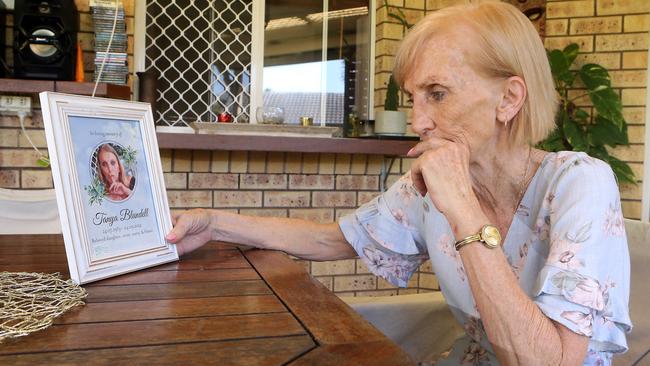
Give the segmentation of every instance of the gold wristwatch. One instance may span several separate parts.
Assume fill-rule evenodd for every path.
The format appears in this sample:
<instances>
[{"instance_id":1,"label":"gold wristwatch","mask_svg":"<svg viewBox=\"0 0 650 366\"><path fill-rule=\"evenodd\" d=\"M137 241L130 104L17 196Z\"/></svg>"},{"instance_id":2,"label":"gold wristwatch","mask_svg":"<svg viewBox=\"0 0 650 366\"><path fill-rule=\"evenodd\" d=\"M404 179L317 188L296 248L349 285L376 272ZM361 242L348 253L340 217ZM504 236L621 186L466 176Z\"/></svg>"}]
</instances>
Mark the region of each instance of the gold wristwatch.
<instances>
[{"instance_id":1,"label":"gold wristwatch","mask_svg":"<svg viewBox=\"0 0 650 366\"><path fill-rule=\"evenodd\" d=\"M460 240L455 243L455 248L457 251L464 246L473 242L480 241L486 248L493 249L497 247L501 244L501 236L499 230L494 226L489 224L482 227L480 231L476 234L472 235Z\"/></svg>"}]
</instances>

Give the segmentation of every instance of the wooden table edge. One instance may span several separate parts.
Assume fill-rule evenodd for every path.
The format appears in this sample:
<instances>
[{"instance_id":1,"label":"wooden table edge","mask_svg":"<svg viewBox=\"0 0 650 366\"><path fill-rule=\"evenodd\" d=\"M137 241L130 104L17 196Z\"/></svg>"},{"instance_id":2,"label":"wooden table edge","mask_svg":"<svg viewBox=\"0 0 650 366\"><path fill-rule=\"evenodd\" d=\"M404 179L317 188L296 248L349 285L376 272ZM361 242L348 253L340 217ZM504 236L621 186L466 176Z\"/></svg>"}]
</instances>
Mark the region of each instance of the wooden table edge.
<instances>
[{"instance_id":1,"label":"wooden table edge","mask_svg":"<svg viewBox=\"0 0 650 366\"><path fill-rule=\"evenodd\" d=\"M260 250L251 250L242 252L275 294L302 323L320 347L310 352L304 356L311 358L310 354L315 353L319 354L326 351L345 350L345 354L367 354L366 348L370 345L381 345L387 352L383 352L383 358L387 360L386 364L397 365L414 364L408 355L398 346L346 304L321 283L309 275L302 266L292 260L284 253L278 251ZM328 299L326 308L322 306L322 298ZM324 310L324 315L318 312Z\"/></svg>"}]
</instances>

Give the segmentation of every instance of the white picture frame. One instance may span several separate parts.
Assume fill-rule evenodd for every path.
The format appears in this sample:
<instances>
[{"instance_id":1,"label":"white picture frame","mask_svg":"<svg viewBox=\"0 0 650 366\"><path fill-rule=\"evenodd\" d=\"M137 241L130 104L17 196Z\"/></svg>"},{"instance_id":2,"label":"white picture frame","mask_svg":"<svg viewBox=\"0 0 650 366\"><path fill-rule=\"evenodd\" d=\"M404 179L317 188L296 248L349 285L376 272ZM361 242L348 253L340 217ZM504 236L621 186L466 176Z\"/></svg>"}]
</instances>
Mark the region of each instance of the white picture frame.
<instances>
[{"instance_id":1,"label":"white picture frame","mask_svg":"<svg viewBox=\"0 0 650 366\"><path fill-rule=\"evenodd\" d=\"M70 276L75 283L82 284L177 260L178 256L175 245L166 242L164 238L172 226L152 114L150 104L144 103L49 92L41 92L40 97L48 149Z\"/></svg>"}]
</instances>

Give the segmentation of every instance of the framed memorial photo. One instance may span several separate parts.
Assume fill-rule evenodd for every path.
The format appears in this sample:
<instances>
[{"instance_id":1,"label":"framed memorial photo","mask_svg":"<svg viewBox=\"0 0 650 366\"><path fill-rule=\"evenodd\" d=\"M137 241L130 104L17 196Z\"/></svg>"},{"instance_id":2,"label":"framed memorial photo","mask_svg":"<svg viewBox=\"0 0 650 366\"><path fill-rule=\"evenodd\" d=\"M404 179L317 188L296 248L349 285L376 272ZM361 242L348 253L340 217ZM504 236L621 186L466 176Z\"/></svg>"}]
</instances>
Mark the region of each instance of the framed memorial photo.
<instances>
[{"instance_id":1,"label":"framed memorial photo","mask_svg":"<svg viewBox=\"0 0 650 366\"><path fill-rule=\"evenodd\" d=\"M48 92L41 92L40 97L48 148L70 275L75 283L82 284L176 260L178 256L175 246L166 242L164 237L172 226L150 104Z\"/></svg>"}]
</instances>

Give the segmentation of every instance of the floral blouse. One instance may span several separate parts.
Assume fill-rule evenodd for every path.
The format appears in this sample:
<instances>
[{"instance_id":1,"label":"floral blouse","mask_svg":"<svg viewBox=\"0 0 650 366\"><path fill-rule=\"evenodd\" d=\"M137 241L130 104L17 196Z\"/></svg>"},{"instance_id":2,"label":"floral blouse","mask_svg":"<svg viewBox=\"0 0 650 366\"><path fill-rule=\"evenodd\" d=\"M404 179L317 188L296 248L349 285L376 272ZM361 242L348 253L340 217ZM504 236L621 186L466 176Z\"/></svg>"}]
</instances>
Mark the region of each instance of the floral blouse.
<instances>
[{"instance_id":1,"label":"floral blouse","mask_svg":"<svg viewBox=\"0 0 650 366\"><path fill-rule=\"evenodd\" d=\"M627 351L625 333L632 330L628 310L630 274L629 255L617 183L611 169L606 163L579 152L561 152L547 154L528 187L501 247L521 287L548 318L562 324L574 332L591 337L584 365L610 365L613 354ZM412 185L410 174L405 174L386 192L339 221L339 225L346 238L372 272L396 285L405 287L410 277L425 260L430 259L446 301L457 320L465 327L466 335L457 341L448 356L436 365L498 365L497 361L489 343L473 298L461 259L454 247L455 238L447 220L434 206L428 195L421 197Z\"/></svg>"}]
</instances>

